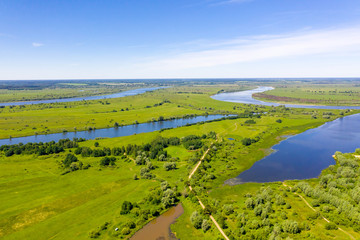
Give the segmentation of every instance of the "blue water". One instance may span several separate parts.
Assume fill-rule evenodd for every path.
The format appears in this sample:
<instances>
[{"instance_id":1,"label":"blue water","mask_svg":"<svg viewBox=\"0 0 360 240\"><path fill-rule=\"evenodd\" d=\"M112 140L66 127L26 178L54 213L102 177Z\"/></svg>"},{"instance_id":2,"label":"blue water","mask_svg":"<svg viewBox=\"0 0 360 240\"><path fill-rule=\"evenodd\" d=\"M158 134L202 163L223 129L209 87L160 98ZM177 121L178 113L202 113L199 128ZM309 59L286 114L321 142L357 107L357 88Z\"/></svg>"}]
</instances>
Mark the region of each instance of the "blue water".
<instances>
[{"instance_id":1,"label":"blue water","mask_svg":"<svg viewBox=\"0 0 360 240\"><path fill-rule=\"evenodd\" d=\"M135 134L151 132L167 128L174 128L204 121L208 121L218 119L224 117L224 115L209 115L207 116L198 116L191 118L177 119L165 121L146 123L130 125L114 128L96 129L98 130L86 131L72 132L58 133L43 135L35 135L31 136L8 139L0 139L0 146L5 145L23 143L25 144L31 142L35 143L42 142L58 141L61 139L70 138L68 139L79 138L91 139L102 138L109 138L127 136Z\"/></svg>"},{"instance_id":2,"label":"blue water","mask_svg":"<svg viewBox=\"0 0 360 240\"><path fill-rule=\"evenodd\" d=\"M258 93L259 93L274 89L273 87L267 87L261 86L255 89L243 91L226 93L222 93L211 96L213 99L222 101L248 104L252 104L270 106L276 106L285 105L286 107L299 108L307 108L328 109L360 109L360 106L329 106L311 105L289 104L282 104L270 102L266 102L254 99L251 94Z\"/></svg>"},{"instance_id":3,"label":"blue water","mask_svg":"<svg viewBox=\"0 0 360 240\"><path fill-rule=\"evenodd\" d=\"M250 169L243 172L235 178L227 181L228 184L239 184L249 182L268 182L281 181L295 179L302 179L315 178L320 174L322 170L335 163L332 157L335 151L346 152L354 152L356 148L360 148L360 114L357 114L337 119L331 122L326 123L318 128L308 130L295 136L293 136L281 142L273 147L275 152L259 161L254 164Z\"/></svg>"},{"instance_id":4,"label":"blue water","mask_svg":"<svg viewBox=\"0 0 360 240\"><path fill-rule=\"evenodd\" d=\"M31 101L19 102L14 102L0 103L0 106L7 106L22 105L41 104L54 103L69 102L80 101L87 100L85 101L94 100L109 99L113 98L117 98L136 95L144 93L150 91L152 91L163 88L165 87L153 87L151 88L143 88L126 91L121 92L113 94L96 96L83 97L71 98L58 99L44 100Z\"/></svg>"}]
</instances>

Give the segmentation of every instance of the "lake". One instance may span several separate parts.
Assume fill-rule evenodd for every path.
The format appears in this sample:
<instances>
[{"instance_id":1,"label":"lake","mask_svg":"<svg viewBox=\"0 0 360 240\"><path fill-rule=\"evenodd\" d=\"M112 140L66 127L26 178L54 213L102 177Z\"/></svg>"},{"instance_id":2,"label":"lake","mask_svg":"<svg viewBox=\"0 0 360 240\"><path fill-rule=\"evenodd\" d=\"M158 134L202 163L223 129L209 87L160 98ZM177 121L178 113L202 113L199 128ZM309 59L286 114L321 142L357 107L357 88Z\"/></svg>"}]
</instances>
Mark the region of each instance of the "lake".
<instances>
[{"instance_id":1,"label":"lake","mask_svg":"<svg viewBox=\"0 0 360 240\"><path fill-rule=\"evenodd\" d=\"M35 143L42 142L58 141L62 139L70 138L68 139L79 138L91 139L102 138L109 138L127 136L135 134L151 132L163 129L170 128L174 128L187 125L205 121L209 121L225 117L225 115L208 115L206 116L197 116L190 118L185 118L163 121L154 122L137 124L129 125L118 127L99 129L89 131L67 132L42 135L34 135L30 136L7 139L0 139L0 146L3 145L17 144L21 143L25 144L31 142Z\"/></svg>"},{"instance_id":2,"label":"lake","mask_svg":"<svg viewBox=\"0 0 360 240\"><path fill-rule=\"evenodd\" d=\"M249 182L270 182L297 179L305 179L318 177L322 170L335 163L335 161L332 157L335 151L346 152L354 152L356 148L360 148L360 114L357 114L337 119L331 122L326 123L318 128L308 130L304 132L286 139L273 147L275 152L257 162L249 169L243 172L235 178L227 180L226 183L231 185Z\"/></svg>"},{"instance_id":3,"label":"lake","mask_svg":"<svg viewBox=\"0 0 360 240\"><path fill-rule=\"evenodd\" d=\"M259 93L274 89L273 87L259 86L261 87L255 88L257 89L236 92L222 93L211 96L213 99L222 101L248 104L252 104L270 106L276 106L285 105L286 107L297 108L306 108L327 109L360 109L360 106L329 106L311 105L289 104L282 104L270 102L266 102L258 100L253 98L252 95L256 93Z\"/></svg>"},{"instance_id":4,"label":"lake","mask_svg":"<svg viewBox=\"0 0 360 240\"><path fill-rule=\"evenodd\" d=\"M68 102L81 101L86 100L84 101L97 100L116 98L120 98L123 97L136 95L151 91L157 90L166 87L153 87L151 88L143 88L126 91L121 92L113 94L94 96L83 97L69 98L58 99L44 100L29 101L19 102L14 102L0 103L0 106L10 106L21 105L42 104L55 103Z\"/></svg>"}]
</instances>

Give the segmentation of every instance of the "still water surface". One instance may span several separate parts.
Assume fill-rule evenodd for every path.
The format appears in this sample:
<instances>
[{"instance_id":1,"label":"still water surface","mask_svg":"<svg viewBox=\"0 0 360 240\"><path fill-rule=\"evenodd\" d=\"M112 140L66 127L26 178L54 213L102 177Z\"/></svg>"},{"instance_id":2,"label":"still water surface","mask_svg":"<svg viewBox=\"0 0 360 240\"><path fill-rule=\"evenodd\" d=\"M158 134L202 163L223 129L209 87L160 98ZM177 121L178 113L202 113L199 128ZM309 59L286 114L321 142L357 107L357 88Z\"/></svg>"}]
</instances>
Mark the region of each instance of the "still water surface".
<instances>
[{"instance_id":1,"label":"still water surface","mask_svg":"<svg viewBox=\"0 0 360 240\"><path fill-rule=\"evenodd\" d=\"M252 104L270 106L276 106L285 105L286 107L299 108L307 108L328 109L360 109L360 106L329 106L311 105L289 104L282 104L270 102L266 102L254 99L252 95L256 93L259 93L274 89L273 87L269 87L261 86L257 88L256 89L236 92L223 93L217 94L212 96L213 99L222 101L248 104Z\"/></svg>"},{"instance_id":2,"label":"still water surface","mask_svg":"<svg viewBox=\"0 0 360 240\"><path fill-rule=\"evenodd\" d=\"M83 97L69 98L60 99L42 100L29 101L19 102L14 102L0 103L0 106L10 106L23 105L40 104L55 103L80 101L87 100L85 101L95 100L108 99L115 98L119 98L123 97L136 95L144 93L150 91L152 91L163 88L165 87L153 87L151 88L143 88L126 91L121 92L113 94L94 96Z\"/></svg>"},{"instance_id":3,"label":"still water surface","mask_svg":"<svg viewBox=\"0 0 360 240\"><path fill-rule=\"evenodd\" d=\"M322 170L335 163L332 157L335 151L348 152L354 152L356 148L360 148L360 113L342 118L326 123L318 128L312 129L291 137L274 146L275 152L268 156L257 162L249 169L243 172L237 177L226 181L227 184L239 184L249 182L268 182L281 181L293 179L302 179L315 178L320 174ZM211 98L222 101L271 106L278 106L282 104L260 101L253 98L251 94L267 91L273 89L272 87L264 87L262 86L255 89L246 91L216 94ZM285 104L286 107L303 108L332 109L360 109L360 106L321 106L301 105Z\"/></svg>"},{"instance_id":4,"label":"still water surface","mask_svg":"<svg viewBox=\"0 0 360 240\"><path fill-rule=\"evenodd\" d=\"M187 118L177 119L165 121L146 123L130 125L114 128L97 129L90 131L84 131L72 132L58 133L43 135L35 135L31 136L8 139L0 139L0 145L6 145L22 143L25 144L31 142L35 143L42 142L58 141L62 139L70 138L68 139L79 138L91 139L102 138L109 138L127 136L135 134L151 132L167 128L174 128L204 121L208 121L218 119L224 117L224 115L209 115L207 116L198 116L191 118Z\"/></svg>"},{"instance_id":5,"label":"still water surface","mask_svg":"<svg viewBox=\"0 0 360 240\"><path fill-rule=\"evenodd\" d=\"M226 181L227 184L239 184L249 182L267 182L280 181L294 179L302 179L315 178L320 174L322 170L335 163L332 157L335 151L346 152L354 152L356 148L360 148L360 114L356 114L334 120L314 129L311 129L297 135L288 138L273 147L275 152L259 161L254 164L250 169L243 172L237 177Z\"/></svg>"}]
</instances>

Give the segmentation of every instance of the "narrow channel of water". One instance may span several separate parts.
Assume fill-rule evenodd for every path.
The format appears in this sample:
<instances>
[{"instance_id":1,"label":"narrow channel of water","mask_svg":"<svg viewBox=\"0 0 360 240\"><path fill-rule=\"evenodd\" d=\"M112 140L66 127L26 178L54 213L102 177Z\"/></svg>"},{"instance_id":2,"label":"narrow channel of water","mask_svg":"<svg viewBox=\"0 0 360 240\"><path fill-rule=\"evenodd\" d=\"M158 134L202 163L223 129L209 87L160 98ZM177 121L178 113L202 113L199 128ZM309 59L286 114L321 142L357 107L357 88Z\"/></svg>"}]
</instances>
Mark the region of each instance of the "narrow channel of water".
<instances>
[{"instance_id":1,"label":"narrow channel of water","mask_svg":"<svg viewBox=\"0 0 360 240\"><path fill-rule=\"evenodd\" d=\"M184 210L181 204L181 203L174 207L172 208L158 217L147 224L130 238L130 240L175 240L177 239L173 233L171 231L170 226L175 222L177 218L183 214Z\"/></svg>"},{"instance_id":2,"label":"narrow channel of water","mask_svg":"<svg viewBox=\"0 0 360 240\"><path fill-rule=\"evenodd\" d=\"M147 123L129 125L125 126L101 129L98 129L90 131L66 132L62 133L58 133L43 135L37 135L22 137L7 139L0 139L0 146L3 145L17 144L21 143L25 144L31 142L35 143L42 142L58 141L62 139L70 138L68 139L79 138L91 139L102 138L109 138L127 136L135 134L151 132L163 129L170 128L174 128L205 121L209 121L225 117L225 115L209 115L205 116L198 116L190 118L185 118L163 121Z\"/></svg>"},{"instance_id":3,"label":"narrow channel of water","mask_svg":"<svg viewBox=\"0 0 360 240\"><path fill-rule=\"evenodd\" d=\"M248 104L252 104L270 106L277 106L284 105L287 107L295 108L328 109L360 109L360 106L328 106L312 105L290 104L282 104L270 102L266 102L258 100L253 98L252 95L256 93L259 93L274 89L273 87L269 87L261 86L257 88L256 89L236 92L222 93L211 96L213 99L222 101Z\"/></svg>"},{"instance_id":4,"label":"narrow channel of water","mask_svg":"<svg viewBox=\"0 0 360 240\"><path fill-rule=\"evenodd\" d=\"M231 185L249 182L270 182L297 179L305 179L318 177L322 170L335 163L332 157L335 151L346 152L354 152L356 148L360 148L360 114L357 114L337 119L331 122L328 122L318 128L312 129L291 137L281 142L273 147L275 152L257 162L249 169L243 172L235 178L227 180L225 183Z\"/></svg>"},{"instance_id":5,"label":"narrow channel of water","mask_svg":"<svg viewBox=\"0 0 360 240\"><path fill-rule=\"evenodd\" d=\"M81 101L86 100L84 101L97 100L105 99L118 98L136 95L151 91L157 90L166 87L154 87L150 88L143 88L126 91L121 92L112 94L95 96L82 97L70 98L57 99L43 100L28 101L18 102L14 102L0 103L0 106L12 106L23 105L40 104L55 103L68 102Z\"/></svg>"}]
</instances>

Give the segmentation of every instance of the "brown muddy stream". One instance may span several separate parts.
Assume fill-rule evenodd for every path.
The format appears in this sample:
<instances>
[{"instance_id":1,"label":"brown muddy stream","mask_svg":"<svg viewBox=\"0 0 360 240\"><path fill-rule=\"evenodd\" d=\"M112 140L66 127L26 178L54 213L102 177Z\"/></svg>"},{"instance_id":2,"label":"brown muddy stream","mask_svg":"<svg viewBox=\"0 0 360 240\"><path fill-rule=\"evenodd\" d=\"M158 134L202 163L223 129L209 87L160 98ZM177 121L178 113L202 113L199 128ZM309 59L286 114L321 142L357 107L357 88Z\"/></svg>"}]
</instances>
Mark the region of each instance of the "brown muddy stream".
<instances>
[{"instance_id":1,"label":"brown muddy stream","mask_svg":"<svg viewBox=\"0 0 360 240\"><path fill-rule=\"evenodd\" d=\"M173 233L171 233L170 226L171 224L175 222L177 218L183 214L184 210L181 204L181 203L176 206L172 208L158 217L147 224L130 238L130 240L175 240L177 239Z\"/></svg>"}]
</instances>

